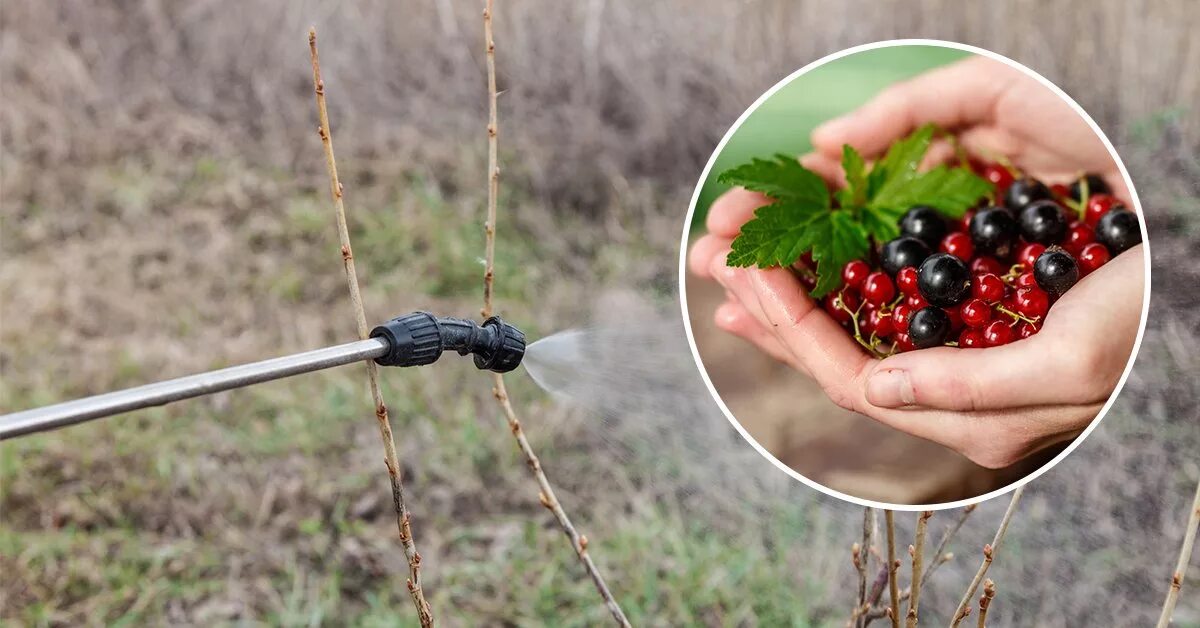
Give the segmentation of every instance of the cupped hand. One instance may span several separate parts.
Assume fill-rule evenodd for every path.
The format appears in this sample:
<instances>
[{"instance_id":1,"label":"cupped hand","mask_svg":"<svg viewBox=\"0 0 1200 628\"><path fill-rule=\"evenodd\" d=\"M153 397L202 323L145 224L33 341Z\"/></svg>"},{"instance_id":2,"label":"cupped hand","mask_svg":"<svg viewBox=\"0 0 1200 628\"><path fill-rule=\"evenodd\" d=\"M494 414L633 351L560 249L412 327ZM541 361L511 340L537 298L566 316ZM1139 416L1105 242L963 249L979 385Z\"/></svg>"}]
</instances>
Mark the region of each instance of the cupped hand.
<instances>
[{"instance_id":1,"label":"cupped hand","mask_svg":"<svg viewBox=\"0 0 1200 628\"><path fill-rule=\"evenodd\" d=\"M726 290L728 300L715 312L716 325L749 341L773 357L812 377L835 403L903 431L948 446L984 467L1006 467L1041 449L1073 438L1085 429L1114 390L1130 356L1140 320L1144 282L1142 246L1132 248L1080 281L1052 307L1039 334L1001 347L982 349L936 348L900 354L881 360L871 357L819 306L789 269L730 268L724 264L730 243L740 228L767 199L753 192L732 190L713 203L707 222L709 233L694 244L688 260L692 273L717 280Z\"/></svg>"},{"instance_id":2,"label":"cupped hand","mask_svg":"<svg viewBox=\"0 0 1200 628\"><path fill-rule=\"evenodd\" d=\"M821 125L811 134L814 152L800 159L803 165L836 181L841 177L840 162L844 144L851 144L867 159L881 156L891 144L922 124L933 122L956 137L966 152L989 159L1003 156L1020 170L1049 183L1066 182L1084 172L1100 174L1119 198L1128 199L1128 191L1120 172L1102 141L1071 106L1039 81L1008 65L988 58L975 56L891 86L859 109ZM927 155L927 163L937 163L953 156L953 147L943 139L933 145Z\"/></svg>"}]
</instances>

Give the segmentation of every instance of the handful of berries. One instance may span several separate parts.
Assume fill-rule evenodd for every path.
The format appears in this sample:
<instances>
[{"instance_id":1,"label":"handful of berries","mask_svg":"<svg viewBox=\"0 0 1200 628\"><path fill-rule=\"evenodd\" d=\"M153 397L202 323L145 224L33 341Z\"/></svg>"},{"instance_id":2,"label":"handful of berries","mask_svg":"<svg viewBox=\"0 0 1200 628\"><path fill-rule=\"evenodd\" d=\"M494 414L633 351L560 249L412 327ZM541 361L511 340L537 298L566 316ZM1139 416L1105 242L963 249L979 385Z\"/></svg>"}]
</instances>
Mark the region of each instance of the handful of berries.
<instances>
[{"instance_id":1,"label":"handful of berries","mask_svg":"<svg viewBox=\"0 0 1200 628\"><path fill-rule=\"evenodd\" d=\"M949 221L930 206L911 207L899 221L901 235L883 245L878 255L878 271L865 260L852 260L842 267L843 287L823 298L824 309L848 330L862 346L876 356L943 345L974 348L999 346L1037 334L1051 305L1080 279L1142 240L1139 217L1119 202L1099 176L1088 174L1067 185L1048 186L1030 177L1015 178L1009 168L999 164L973 164L975 172L996 186L995 198L1004 200L1002 205L976 207L958 221Z\"/></svg>"}]
</instances>

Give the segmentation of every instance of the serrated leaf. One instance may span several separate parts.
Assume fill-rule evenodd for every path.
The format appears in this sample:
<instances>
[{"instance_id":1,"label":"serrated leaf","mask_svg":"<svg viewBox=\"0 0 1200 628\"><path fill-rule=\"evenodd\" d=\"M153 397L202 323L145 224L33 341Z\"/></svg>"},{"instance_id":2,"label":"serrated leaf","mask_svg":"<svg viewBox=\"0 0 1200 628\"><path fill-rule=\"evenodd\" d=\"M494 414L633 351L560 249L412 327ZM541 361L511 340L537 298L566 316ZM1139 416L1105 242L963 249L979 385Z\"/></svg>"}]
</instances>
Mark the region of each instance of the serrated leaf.
<instances>
[{"instance_id":1,"label":"serrated leaf","mask_svg":"<svg viewBox=\"0 0 1200 628\"><path fill-rule=\"evenodd\" d=\"M939 166L929 171L915 174L901 185L888 184L868 201L868 209L892 215L897 219L908 209L917 205L925 205L933 207L948 217L957 218L992 190L991 184L968 170L956 167Z\"/></svg>"},{"instance_id":2,"label":"serrated leaf","mask_svg":"<svg viewBox=\"0 0 1200 628\"><path fill-rule=\"evenodd\" d=\"M821 298L841 285L841 268L851 260L865 258L868 251L867 235L863 228L849 211L833 211L826 214L826 219L821 221L819 226L813 222L810 228L815 232L819 231L821 237L813 243L812 255L817 264L818 281L810 295L815 298Z\"/></svg>"},{"instance_id":3,"label":"serrated leaf","mask_svg":"<svg viewBox=\"0 0 1200 628\"><path fill-rule=\"evenodd\" d=\"M839 203L844 207L861 205L867 197L867 175L865 162L860 153L847 143L843 148L842 166L848 184L844 190L839 190Z\"/></svg>"},{"instance_id":4,"label":"serrated leaf","mask_svg":"<svg viewBox=\"0 0 1200 628\"><path fill-rule=\"evenodd\" d=\"M890 187L903 185L918 174L918 168L931 143L936 127L932 124L925 124L906 137L895 142L889 149L883 158L876 163L868 176L867 187L867 198L872 198Z\"/></svg>"},{"instance_id":5,"label":"serrated leaf","mask_svg":"<svg viewBox=\"0 0 1200 628\"><path fill-rule=\"evenodd\" d=\"M723 172L718 178L720 182L760 192L780 201L791 201L806 205L818 205L829 208L829 192L824 182L819 176L800 165L795 158L780 154L774 160L754 159L749 163Z\"/></svg>"},{"instance_id":6,"label":"serrated leaf","mask_svg":"<svg viewBox=\"0 0 1200 628\"><path fill-rule=\"evenodd\" d=\"M761 268L790 265L813 246L814 238L820 237L819 229L810 228L813 222L826 220L830 212L827 205L789 200L774 203L757 209L753 218L742 226L740 233L731 245L731 251L726 260L726 265L738 267L757 266Z\"/></svg>"},{"instance_id":7,"label":"serrated leaf","mask_svg":"<svg viewBox=\"0 0 1200 628\"><path fill-rule=\"evenodd\" d=\"M859 215L861 224L868 234L878 243L886 242L897 237L900 233L898 223L905 210L895 211L889 209L874 207L869 205L862 208Z\"/></svg>"}]
</instances>

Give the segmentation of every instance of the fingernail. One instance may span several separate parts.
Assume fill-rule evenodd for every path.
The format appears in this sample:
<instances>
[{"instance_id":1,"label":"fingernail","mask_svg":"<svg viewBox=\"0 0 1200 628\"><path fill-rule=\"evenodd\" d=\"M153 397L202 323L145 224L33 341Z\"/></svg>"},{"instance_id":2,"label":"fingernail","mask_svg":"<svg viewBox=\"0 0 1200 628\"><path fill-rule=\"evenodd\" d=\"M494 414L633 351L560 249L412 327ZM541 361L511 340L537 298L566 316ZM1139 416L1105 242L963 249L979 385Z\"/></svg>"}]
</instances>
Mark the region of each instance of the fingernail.
<instances>
[{"instance_id":1,"label":"fingernail","mask_svg":"<svg viewBox=\"0 0 1200 628\"><path fill-rule=\"evenodd\" d=\"M871 375L868 380L866 390L867 399L873 406L889 408L897 408L915 403L914 393L907 371L890 369L882 371Z\"/></svg>"}]
</instances>

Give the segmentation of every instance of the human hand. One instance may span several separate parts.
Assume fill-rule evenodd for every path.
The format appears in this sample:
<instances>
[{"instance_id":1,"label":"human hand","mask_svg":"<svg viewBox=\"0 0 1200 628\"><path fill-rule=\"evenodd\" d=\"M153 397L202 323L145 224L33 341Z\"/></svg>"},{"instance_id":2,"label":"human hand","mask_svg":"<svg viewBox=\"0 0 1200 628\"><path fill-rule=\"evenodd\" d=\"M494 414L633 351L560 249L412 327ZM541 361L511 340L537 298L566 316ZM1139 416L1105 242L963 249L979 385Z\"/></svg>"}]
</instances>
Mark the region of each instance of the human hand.
<instances>
[{"instance_id":1,"label":"human hand","mask_svg":"<svg viewBox=\"0 0 1200 628\"><path fill-rule=\"evenodd\" d=\"M1074 438L1091 422L1114 389L1131 352L1139 323L1144 285L1142 246L1132 248L1080 281L1052 307L1039 334L1011 344L987 349L934 348L896 355L880 361L868 356L820 306L788 269L729 268L724 264L731 240L767 197L740 189L729 192L713 203L707 221L709 233L693 245L688 262L693 274L715 279L726 289L727 300L715 313L716 324L816 380L835 403L908 433L943 444L985 467L1004 468L1043 448Z\"/></svg>"},{"instance_id":2,"label":"human hand","mask_svg":"<svg viewBox=\"0 0 1200 628\"><path fill-rule=\"evenodd\" d=\"M1050 183L1069 181L1083 172L1100 174L1118 198L1128 200L1128 190L1117 166L1103 143L1072 107L1036 80L1013 67L985 57L975 56L891 86L856 111L823 123L811 133L814 152L801 158L801 164L833 181L843 181L840 164L844 143L853 146L867 159L880 157L891 144L922 124L933 122L954 136L967 152L992 160L1002 156L1023 172ZM934 143L926 157L926 163L939 163L953 157L953 147L944 139Z\"/></svg>"}]
</instances>

